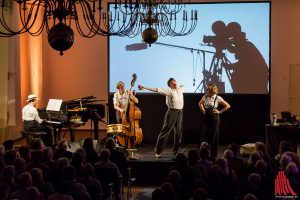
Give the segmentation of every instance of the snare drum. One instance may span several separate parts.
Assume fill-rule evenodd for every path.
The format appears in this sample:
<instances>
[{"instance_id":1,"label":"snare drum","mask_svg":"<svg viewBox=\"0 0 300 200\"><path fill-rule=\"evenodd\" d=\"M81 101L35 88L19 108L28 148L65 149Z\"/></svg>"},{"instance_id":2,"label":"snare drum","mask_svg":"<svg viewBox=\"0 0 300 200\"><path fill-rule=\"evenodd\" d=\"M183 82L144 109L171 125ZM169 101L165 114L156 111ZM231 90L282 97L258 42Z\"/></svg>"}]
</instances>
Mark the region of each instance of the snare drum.
<instances>
[{"instance_id":1,"label":"snare drum","mask_svg":"<svg viewBox=\"0 0 300 200\"><path fill-rule=\"evenodd\" d=\"M123 125L121 124L109 124L111 125L107 125L107 133L112 134L124 133L123 132Z\"/></svg>"}]
</instances>

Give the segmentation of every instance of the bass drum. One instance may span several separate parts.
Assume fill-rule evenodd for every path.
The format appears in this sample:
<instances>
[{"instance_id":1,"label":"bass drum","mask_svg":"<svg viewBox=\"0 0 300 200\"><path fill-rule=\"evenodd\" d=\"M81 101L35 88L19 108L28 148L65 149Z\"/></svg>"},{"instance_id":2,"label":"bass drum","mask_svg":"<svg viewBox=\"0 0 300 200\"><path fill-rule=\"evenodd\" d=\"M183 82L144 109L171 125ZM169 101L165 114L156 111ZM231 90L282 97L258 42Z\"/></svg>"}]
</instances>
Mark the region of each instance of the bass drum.
<instances>
[{"instance_id":1,"label":"bass drum","mask_svg":"<svg viewBox=\"0 0 300 200\"><path fill-rule=\"evenodd\" d=\"M121 124L109 124L111 125L107 125L107 133L110 134L122 134L123 132L123 125Z\"/></svg>"}]
</instances>

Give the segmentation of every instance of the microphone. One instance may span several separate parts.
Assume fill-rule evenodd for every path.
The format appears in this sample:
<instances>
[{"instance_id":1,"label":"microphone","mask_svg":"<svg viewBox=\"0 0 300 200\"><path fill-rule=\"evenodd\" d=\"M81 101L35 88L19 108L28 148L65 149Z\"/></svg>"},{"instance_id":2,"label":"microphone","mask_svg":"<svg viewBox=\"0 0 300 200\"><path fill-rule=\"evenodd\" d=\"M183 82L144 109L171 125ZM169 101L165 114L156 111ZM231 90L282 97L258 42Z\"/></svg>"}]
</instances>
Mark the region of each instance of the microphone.
<instances>
[{"instance_id":1,"label":"microphone","mask_svg":"<svg viewBox=\"0 0 300 200\"><path fill-rule=\"evenodd\" d=\"M138 85L138 89L140 90L144 90L143 89L141 85Z\"/></svg>"}]
</instances>

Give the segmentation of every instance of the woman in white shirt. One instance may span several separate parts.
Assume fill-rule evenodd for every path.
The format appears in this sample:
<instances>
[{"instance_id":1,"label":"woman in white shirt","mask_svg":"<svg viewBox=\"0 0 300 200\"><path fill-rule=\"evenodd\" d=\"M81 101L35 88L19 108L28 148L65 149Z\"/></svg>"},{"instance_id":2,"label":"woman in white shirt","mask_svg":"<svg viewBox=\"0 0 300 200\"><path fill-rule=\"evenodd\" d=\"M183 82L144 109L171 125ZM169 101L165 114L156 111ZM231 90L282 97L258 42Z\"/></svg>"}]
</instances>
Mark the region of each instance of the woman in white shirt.
<instances>
[{"instance_id":1,"label":"woman in white shirt","mask_svg":"<svg viewBox=\"0 0 300 200\"><path fill-rule=\"evenodd\" d=\"M204 121L206 125L206 132L205 136L206 140L210 145L210 152L211 156L216 158L217 156L217 152L219 136L220 117L220 113L221 114L230 108L230 106L222 97L217 95L218 93L218 89L216 85L214 84L209 84L207 88L207 94L204 95L199 102L199 106L201 110L205 116ZM218 109L219 103L223 106L221 110Z\"/></svg>"}]
</instances>

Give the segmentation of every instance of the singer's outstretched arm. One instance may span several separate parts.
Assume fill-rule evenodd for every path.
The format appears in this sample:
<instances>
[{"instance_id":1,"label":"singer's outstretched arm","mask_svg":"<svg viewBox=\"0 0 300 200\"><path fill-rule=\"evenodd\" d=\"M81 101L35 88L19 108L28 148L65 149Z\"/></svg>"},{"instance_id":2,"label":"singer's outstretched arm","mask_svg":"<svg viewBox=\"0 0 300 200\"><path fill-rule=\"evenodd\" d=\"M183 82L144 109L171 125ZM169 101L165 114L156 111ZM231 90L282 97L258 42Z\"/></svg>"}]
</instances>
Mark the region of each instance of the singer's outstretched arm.
<instances>
[{"instance_id":1,"label":"singer's outstretched arm","mask_svg":"<svg viewBox=\"0 0 300 200\"><path fill-rule=\"evenodd\" d=\"M145 89L150 91L157 92L158 92L158 89L156 88L151 88L140 85L138 85L138 88L141 90Z\"/></svg>"}]
</instances>

